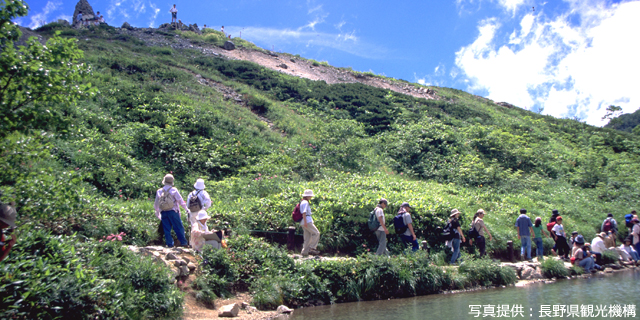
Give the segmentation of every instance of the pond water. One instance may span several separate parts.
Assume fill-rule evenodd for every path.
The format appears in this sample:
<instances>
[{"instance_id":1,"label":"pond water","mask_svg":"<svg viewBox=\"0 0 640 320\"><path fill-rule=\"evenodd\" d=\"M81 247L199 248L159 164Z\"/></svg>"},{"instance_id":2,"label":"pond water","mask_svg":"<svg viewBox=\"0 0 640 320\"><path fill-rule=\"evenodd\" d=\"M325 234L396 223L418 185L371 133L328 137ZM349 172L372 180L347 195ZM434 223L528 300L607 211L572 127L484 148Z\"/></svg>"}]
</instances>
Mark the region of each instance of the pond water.
<instances>
[{"instance_id":1,"label":"pond water","mask_svg":"<svg viewBox=\"0 0 640 320\"><path fill-rule=\"evenodd\" d=\"M401 319L478 319L499 318L534 319L552 318L559 319L639 319L640 314L636 315L635 309L640 300L640 269L605 276L599 275L586 279L561 280L550 284L537 283L524 287L510 287L451 294L441 294L401 299L345 303L325 306L296 309L290 319L355 319L378 320Z\"/></svg>"}]
</instances>

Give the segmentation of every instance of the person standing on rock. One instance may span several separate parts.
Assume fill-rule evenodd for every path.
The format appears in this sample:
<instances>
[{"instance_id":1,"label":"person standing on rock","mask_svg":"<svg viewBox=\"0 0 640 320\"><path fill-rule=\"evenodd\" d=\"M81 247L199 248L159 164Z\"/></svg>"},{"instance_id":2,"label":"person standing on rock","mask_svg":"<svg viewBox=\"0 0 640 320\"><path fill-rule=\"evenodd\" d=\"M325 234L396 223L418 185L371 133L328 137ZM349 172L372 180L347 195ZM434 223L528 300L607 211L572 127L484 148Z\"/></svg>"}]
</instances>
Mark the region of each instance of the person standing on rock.
<instances>
[{"instance_id":1,"label":"person standing on rock","mask_svg":"<svg viewBox=\"0 0 640 320\"><path fill-rule=\"evenodd\" d=\"M82 25L83 24L82 20L83 16L82 11L79 11L77 17L76 15L76 20L78 25Z\"/></svg>"},{"instance_id":2,"label":"person standing on rock","mask_svg":"<svg viewBox=\"0 0 640 320\"><path fill-rule=\"evenodd\" d=\"M162 182L164 186L157 190L154 207L157 218L161 220L167 247L174 247L174 241L171 235L172 227L180 242L181 246L186 247L188 243L185 237L184 227L181 220L179 206L182 206L189 215L189 211L185 202L179 192L174 186L174 177L170 174L166 174L163 179Z\"/></svg>"},{"instance_id":3,"label":"person standing on rock","mask_svg":"<svg viewBox=\"0 0 640 320\"><path fill-rule=\"evenodd\" d=\"M168 11L170 12L172 16L172 20L171 23L177 23L177 13L178 11L175 4L174 4L172 8Z\"/></svg>"},{"instance_id":4,"label":"person standing on rock","mask_svg":"<svg viewBox=\"0 0 640 320\"><path fill-rule=\"evenodd\" d=\"M308 256L309 254L316 255L321 254L317 250L317 246L319 239L320 234L312 219L312 214L309 202L314 195L312 190L306 189L303 194L303 199L300 204L300 211L304 217L300 223L300 225L304 232L303 236L304 240L302 252L301 251L302 256Z\"/></svg>"},{"instance_id":5,"label":"person standing on rock","mask_svg":"<svg viewBox=\"0 0 640 320\"><path fill-rule=\"evenodd\" d=\"M526 260L531 260L531 235L534 234L532 227L533 227L531 220L527 215L527 209L520 209L520 215L517 219L515 225L517 229L518 234L518 238L521 242L521 257L523 261L525 258L525 250L526 252Z\"/></svg>"},{"instance_id":6,"label":"person standing on rock","mask_svg":"<svg viewBox=\"0 0 640 320\"><path fill-rule=\"evenodd\" d=\"M567 260L571 250L568 246L566 237L566 233L563 226L563 220L561 216L556 217L556 223L553 228L551 233L556 243L556 247L558 255L563 259Z\"/></svg>"},{"instance_id":7,"label":"person standing on rock","mask_svg":"<svg viewBox=\"0 0 640 320\"><path fill-rule=\"evenodd\" d=\"M204 190L205 188L204 179L198 179L194 185L195 190L190 193L187 197L187 207L192 214L188 214L188 219L191 226L196 222L196 214L200 211L209 209L211 206L211 199L208 193Z\"/></svg>"},{"instance_id":8,"label":"person standing on rock","mask_svg":"<svg viewBox=\"0 0 640 320\"><path fill-rule=\"evenodd\" d=\"M374 232L378 240L379 244L375 255L381 255L385 254L388 255L389 253L386 247L387 241L387 236L389 232L385 224L384 209L387 207L388 201L382 197L374 210L376 218L380 224L380 227Z\"/></svg>"}]
</instances>

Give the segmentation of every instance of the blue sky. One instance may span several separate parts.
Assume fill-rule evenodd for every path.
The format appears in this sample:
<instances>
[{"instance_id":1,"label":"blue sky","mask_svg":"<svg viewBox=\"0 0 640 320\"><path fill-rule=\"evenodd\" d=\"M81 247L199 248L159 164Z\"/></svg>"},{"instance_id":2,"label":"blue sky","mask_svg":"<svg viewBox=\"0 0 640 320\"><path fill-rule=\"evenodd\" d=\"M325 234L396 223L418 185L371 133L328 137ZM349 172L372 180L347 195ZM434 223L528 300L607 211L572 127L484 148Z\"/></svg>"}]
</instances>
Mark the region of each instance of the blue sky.
<instances>
[{"instance_id":1,"label":"blue sky","mask_svg":"<svg viewBox=\"0 0 640 320\"><path fill-rule=\"evenodd\" d=\"M109 25L119 26L126 21L137 27L155 27L170 20L169 9L174 2L177 6L179 19L186 23L206 24L217 29L223 24L227 32L254 42L261 47L326 61L335 66L375 73L419 83L456 88L497 101L504 101L530 110L563 118L578 118L594 125L605 125L601 118L610 104L621 106L626 114L640 108L640 91L637 87L640 65L640 1L586 0L435 0L409 1L263 0L211 1L95 0L90 2L95 11L101 11ZM59 0L34 0L27 2L31 9L29 16L16 20L21 25L34 28L43 23L71 17L77 1Z\"/></svg>"}]
</instances>

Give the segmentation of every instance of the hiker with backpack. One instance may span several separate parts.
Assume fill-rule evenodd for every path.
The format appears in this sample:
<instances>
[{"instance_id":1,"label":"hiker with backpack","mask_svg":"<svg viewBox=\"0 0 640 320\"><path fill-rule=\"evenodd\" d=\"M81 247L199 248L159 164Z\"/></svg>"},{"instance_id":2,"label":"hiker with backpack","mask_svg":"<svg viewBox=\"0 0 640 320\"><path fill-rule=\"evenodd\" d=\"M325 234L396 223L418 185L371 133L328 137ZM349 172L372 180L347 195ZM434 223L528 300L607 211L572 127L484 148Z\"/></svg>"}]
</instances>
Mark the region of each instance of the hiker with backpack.
<instances>
[{"instance_id":1,"label":"hiker with backpack","mask_svg":"<svg viewBox=\"0 0 640 320\"><path fill-rule=\"evenodd\" d=\"M302 218L300 222L300 225L304 231L303 236L304 240L302 252L301 251L302 256L307 256L310 254L319 256L320 252L316 250L320 234L317 228L314 224L312 217L312 213L309 202L314 195L312 190L308 189L304 191L302 200L299 204L299 210L302 215Z\"/></svg>"},{"instance_id":2,"label":"hiker with backpack","mask_svg":"<svg viewBox=\"0 0 640 320\"><path fill-rule=\"evenodd\" d=\"M555 226L557 217L559 216L559 213L557 209L553 209L552 211L552 215L547 224L547 229L550 234L552 234L552 228ZM555 243L551 250L552 254L555 255L557 249Z\"/></svg>"},{"instance_id":3,"label":"hiker with backpack","mask_svg":"<svg viewBox=\"0 0 640 320\"><path fill-rule=\"evenodd\" d=\"M419 249L419 245L413 228L412 221L410 213L411 206L407 202L403 202L397 214L394 218L394 227L396 232L400 237L405 245L411 245L413 253Z\"/></svg>"},{"instance_id":4,"label":"hiker with backpack","mask_svg":"<svg viewBox=\"0 0 640 320\"><path fill-rule=\"evenodd\" d=\"M515 226L517 229L518 234L518 238L521 242L521 259L525 261L525 250L526 252L526 260L531 260L531 235L534 234L533 229L533 225L530 218L527 215L527 209L520 209L520 215L515 222Z\"/></svg>"},{"instance_id":5,"label":"hiker with backpack","mask_svg":"<svg viewBox=\"0 0 640 320\"><path fill-rule=\"evenodd\" d=\"M211 205L211 199L208 193L204 190L205 188L204 179L198 179L194 185L195 190L190 193L187 197L187 207L192 214L188 214L188 219L191 226L197 221L196 215L202 210L207 210Z\"/></svg>"},{"instance_id":6,"label":"hiker with backpack","mask_svg":"<svg viewBox=\"0 0 640 320\"><path fill-rule=\"evenodd\" d=\"M378 202L378 204L370 214L368 223L369 229L375 233L377 239L379 244L375 254L378 255L389 254L389 253L386 247L387 241L387 236L389 232L385 224L385 218L383 210L387 207L388 201L382 197Z\"/></svg>"},{"instance_id":7,"label":"hiker with backpack","mask_svg":"<svg viewBox=\"0 0 640 320\"><path fill-rule=\"evenodd\" d=\"M485 231L489 236L489 240L492 241L492 236L488 230L483 220L484 215L485 217L485 212L483 209L479 209L474 216L469 234L470 245L473 245L473 240L476 239L476 245L480 252L480 258L486 254L486 248Z\"/></svg>"},{"instance_id":8,"label":"hiker with backpack","mask_svg":"<svg viewBox=\"0 0 640 320\"><path fill-rule=\"evenodd\" d=\"M450 234L451 240L450 240L453 253L449 264L455 265L457 260L460 256L460 243L466 241L461 229L459 221L459 217L460 213L457 209L453 209L450 214L450 218L445 227L445 232L448 232Z\"/></svg>"},{"instance_id":9,"label":"hiker with backpack","mask_svg":"<svg viewBox=\"0 0 640 320\"><path fill-rule=\"evenodd\" d=\"M614 242L618 232L618 228L617 221L613 218L613 214L612 213L608 213L606 218L603 222L601 228L601 232L603 232L607 234L612 234L613 236ZM615 242L614 245L615 247Z\"/></svg>"},{"instance_id":10,"label":"hiker with backpack","mask_svg":"<svg viewBox=\"0 0 640 320\"><path fill-rule=\"evenodd\" d=\"M632 231L633 225L631 222L631 221L634 217L637 218L636 210L632 210L630 214L625 215L625 224L629 231L629 235Z\"/></svg>"},{"instance_id":11,"label":"hiker with backpack","mask_svg":"<svg viewBox=\"0 0 640 320\"><path fill-rule=\"evenodd\" d=\"M179 206L183 207L188 214L189 212L185 202L179 192L174 186L174 177L170 174L166 174L163 179L162 182L164 186L157 190L154 205L154 207L157 218L161 220L167 247L174 247L174 241L171 235L171 229L175 232L180 242L180 246L187 247L189 246L185 236L185 232L180 215Z\"/></svg>"},{"instance_id":12,"label":"hiker with backpack","mask_svg":"<svg viewBox=\"0 0 640 320\"><path fill-rule=\"evenodd\" d=\"M636 251L640 253L640 220L637 218L632 218L631 222L633 226L631 234L633 237L633 242L632 242Z\"/></svg>"}]
</instances>

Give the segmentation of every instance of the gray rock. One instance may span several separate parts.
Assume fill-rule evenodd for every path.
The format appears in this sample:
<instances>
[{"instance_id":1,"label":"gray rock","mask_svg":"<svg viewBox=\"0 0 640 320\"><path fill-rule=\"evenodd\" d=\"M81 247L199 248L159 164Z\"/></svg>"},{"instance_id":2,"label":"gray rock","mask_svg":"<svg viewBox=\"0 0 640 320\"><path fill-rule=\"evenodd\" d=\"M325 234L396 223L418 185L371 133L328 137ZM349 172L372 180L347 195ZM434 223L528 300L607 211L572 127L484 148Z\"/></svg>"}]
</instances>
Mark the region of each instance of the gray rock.
<instances>
[{"instance_id":1,"label":"gray rock","mask_svg":"<svg viewBox=\"0 0 640 320\"><path fill-rule=\"evenodd\" d=\"M177 260L178 258L175 254L170 252L170 253L167 254L165 258L167 260Z\"/></svg>"},{"instance_id":2,"label":"gray rock","mask_svg":"<svg viewBox=\"0 0 640 320\"><path fill-rule=\"evenodd\" d=\"M188 276L189 274L189 270L187 266L186 265L182 265L180 268L180 274L184 276Z\"/></svg>"},{"instance_id":3,"label":"gray rock","mask_svg":"<svg viewBox=\"0 0 640 320\"><path fill-rule=\"evenodd\" d=\"M530 280L532 277L535 271L536 270L528 266L526 266L522 269L521 276L521 280Z\"/></svg>"},{"instance_id":4,"label":"gray rock","mask_svg":"<svg viewBox=\"0 0 640 320\"><path fill-rule=\"evenodd\" d=\"M290 60L292 63L296 63L296 59L295 61L292 57Z\"/></svg>"},{"instance_id":5,"label":"gray rock","mask_svg":"<svg viewBox=\"0 0 640 320\"><path fill-rule=\"evenodd\" d=\"M545 278L540 267L537 267L535 271L532 276L532 279L543 279Z\"/></svg>"},{"instance_id":6,"label":"gray rock","mask_svg":"<svg viewBox=\"0 0 640 320\"><path fill-rule=\"evenodd\" d=\"M131 26L128 22L124 22L122 26L120 27L123 29L132 30L136 29L135 28Z\"/></svg>"},{"instance_id":7,"label":"gray rock","mask_svg":"<svg viewBox=\"0 0 640 320\"><path fill-rule=\"evenodd\" d=\"M189 31L195 32L196 33L201 34L201 32L196 23L193 24L188 26Z\"/></svg>"},{"instance_id":8,"label":"gray rock","mask_svg":"<svg viewBox=\"0 0 640 320\"><path fill-rule=\"evenodd\" d=\"M247 307L247 313L250 314L257 312L258 312L257 308L252 306L248 306L250 307Z\"/></svg>"},{"instance_id":9,"label":"gray rock","mask_svg":"<svg viewBox=\"0 0 640 320\"><path fill-rule=\"evenodd\" d=\"M224 49L229 50L234 50L235 48L235 44L231 41L226 41L224 44Z\"/></svg>"},{"instance_id":10,"label":"gray rock","mask_svg":"<svg viewBox=\"0 0 640 320\"><path fill-rule=\"evenodd\" d=\"M183 259L187 264L191 262L191 260L190 259L186 257L182 257L182 261Z\"/></svg>"},{"instance_id":11,"label":"gray rock","mask_svg":"<svg viewBox=\"0 0 640 320\"><path fill-rule=\"evenodd\" d=\"M192 272L198 267L193 263L188 263L187 265L187 269L188 268L190 272Z\"/></svg>"},{"instance_id":12,"label":"gray rock","mask_svg":"<svg viewBox=\"0 0 640 320\"><path fill-rule=\"evenodd\" d=\"M59 19L56 22L59 24L66 27L71 25L70 24L66 19Z\"/></svg>"},{"instance_id":13,"label":"gray rock","mask_svg":"<svg viewBox=\"0 0 640 320\"><path fill-rule=\"evenodd\" d=\"M173 260L173 262L174 266L179 267L180 267L184 264L187 264L182 260Z\"/></svg>"},{"instance_id":14,"label":"gray rock","mask_svg":"<svg viewBox=\"0 0 640 320\"><path fill-rule=\"evenodd\" d=\"M612 273L613 271L613 269L611 268L605 268L604 271L606 273Z\"/></svg>"},{"instance_id":15,"label":"gray rock","mask_svg":"<svg viewBox=\"0 0 640 320\"><path fill-rule=\"evenodd\" d=\"M84 19L95 16L94 10L93 9L87 0L81 0L76 4L73 16L73 25L77 25L77 17L78 13L82 12L83 16L83 20Z\"/></svg>"},{"instance_id":16,"label":"gray rock","mask_svg":"<svg viewBox=\"0 0 640 320\"><path fill-rule=\"evenodd\" d=\"M288 314L292 312L293 310L284 305L280 305L277 309L277 312L283 314Z\"/></svg>"},{"instance_id":17,"label":"gray rock","mask_svg":"<svg viewBox=\"0 0 640 320\"><path fill-rule=\"evenodd\" d=\"M273 320L286 320L290 317L289 316L288 314L278 314L278 315L270 319Z\"/></svg>"},{"instance_id":18,"label":"gray rock","mask_svg":"<svg viewBox=\"0 0 640 320\"><path fill-rule=\"evenodd\" d=\"M249 304L246 302L242 302L241 305L241 309L247 309L248 306L249 308Z\"/></svg>"},{"instance_id":19,"label":"gray rock","mask_svg":"<svg viewBox=\"0 0 640 320\"><path fill-rule=\"evenodd\" d=\"M175 278L179 276L180 276L180 269L174 266L170 266L170 269L172 273L172 277Z\"/></svg>"},{"instance_id":20,"label":"gray rock","mask_svg":"<svg viewBox=\"0 0 640 320\"><path fill-rule=\"evenodd\" d=\"M171 249L175 252L179 253L183 253L185 251L182 248L178 247L174 247Z\"/></svg>"},{"instance_id":21,"label":"gray rock","mask_svg":"<svg viewBox=\"0 0 640 320\"><path fill-rule=\"evenodd\" d=\"M238 314L240 309L238 305L239 304L233 303L235 304L225 305L218 309L218 317L236 317Z\"/></svg>"},{"instance_id":22,"label":"gray rock","mask_svg":"<svg viewBox=\"0 0 640 320\"><path fill-rule=\"evenodd\" d=\"M161 24L158 28L161 29L170 28L171 26L171 24L169 23L165 23Z\"/></svg>"},{"instance_id":23,"label":"gray rock","mask_svg":"<svg viewBox=\"0 0 640 320\"><path fill-rule=\"evenodd\" d=\"M287 65L283 63L283 64L278 65L278 67L285 69L288 69L288 66Z\"/></svg>"}]
</instances>

